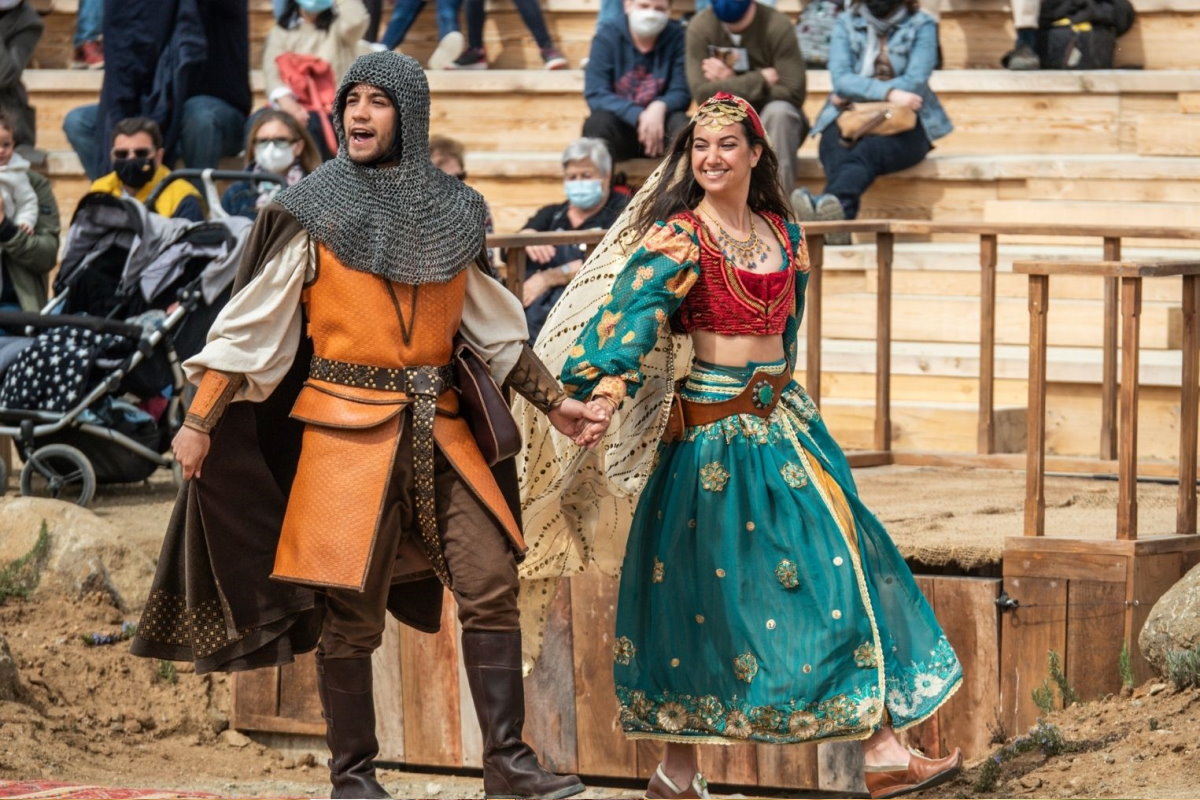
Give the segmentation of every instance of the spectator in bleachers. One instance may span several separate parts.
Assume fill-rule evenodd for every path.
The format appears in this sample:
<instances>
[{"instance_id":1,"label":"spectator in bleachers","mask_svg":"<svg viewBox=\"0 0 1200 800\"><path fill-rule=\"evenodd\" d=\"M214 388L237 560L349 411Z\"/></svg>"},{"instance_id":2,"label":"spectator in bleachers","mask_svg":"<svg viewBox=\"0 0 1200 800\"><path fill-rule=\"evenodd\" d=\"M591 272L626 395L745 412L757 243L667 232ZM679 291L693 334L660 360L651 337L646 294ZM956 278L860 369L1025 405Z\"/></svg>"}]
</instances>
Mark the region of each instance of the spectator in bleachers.
<instances>
[{"instance_id":1,"label":"spectator in bleachers","mask_svg":"<svg viewBox=\"0 0 1200 800\"><path fill-rule=\"evenodd\" d=\"M611 191L612 160L604 141L583 137L571 142L563 152L562 163L566 201L545 206L526 222L520 232L574 231L589 229L606 229L614 223L629 200L627 195ZM525 248L528 258L522 298L529 330L529 342L535 341L551 309L581 266L586 253L586 247L581 245L532 245Z\"/></svg>"},{"instance_id":2,"label":"spectator in bleachers","mask_svg":"<svg viewBox=\"0 0 1200 800\"><path fill-rule=\"evenodd\" d=\"M326 157L330 157L338 150L328 110L332 99L333 93L344 72L365 49L362 38L368 22L367 12L362 0L287 0L284 11L269 32L264 45L262 66L266 93L271 105L290 114L307 129ZM306 66L303 59L292 59L295 55L316 57L329 66L328 74L321 81L328 95L328 103L317 97L298 97L296 92L307 86L304 79L287 81L289 72L295 74L317 68L321 65Z\"/></svg>"},{"instance_id":3,"label":"spectator in bleachers","mask_svg":"<svg viewBox=\"0 0 1200 800\"><path fill-rule=\"evenodd\" d=\"M808 198L804 189L792 197L800 218L853 219L858 215L861 197L878 176L915 166L931 151L933 141L948 134L954 128L928 82L937 60L937 23L919 8L917 0L864 0L840 15L831 38L828 64L833 90L814 124L813 135L820 136L819 155L827 178L823 193L816 198ZM889 135L865 135L849 148L842 143L837 118L852 102L884 101L906 106L916 111L916 126L910 130Z\"/></svg>"},{"instance_id":4,"label":"spectator in bleachers","mask_svg":"<svg viewBox=\"0 0 1200 800\"><path fill-rule=\"evenodd\" d=\"M73 42L73 50L72 67L79 69L104 69L104 58L102 40L103 0L79 0Z\"/></svg>"},{"instance_id":5,"label":"spectator in bleachers","mask_svg":"<svg viewBox=\"0 0 1200 800\"><path fill-rule=\"evenodd\" d=\"M699 104L721 90L742 97L752 104L760 116L778 159L778 177L786 197L795 187L796 157L808 127L802 108L806 92L805 64L798 45L792 22L785 15L766 5L748 0L714 0L709 8L695 15L687 26L686 47L687 79L693 97Z\"/></svg>"},{"instance_id":6,"label":"spectator in bleachers","mask_svg":"<svg viewBox=\"0 0 1200 800\"><path fill-rule=\"evenodd\" d=\"M171 171L163 164L164 152L162 135L157 123L146 117L135 117L120 121L115 127L110 154L113 171L94 181L90 188L90 192L100 192L117 197L130 196L143 204ZM187 180L177 179L172 181L157 198L151 210L163 216L200 221L204 220L204 212L199 193Z\"/></svg>"},{"instance_id":7,"label":"spectator in bleachers","mask_svg":"<svg viewBox=\"0 0 1200 800\"><path fill-rule=\"evenodd\" d=\"M467 47L460 56L447 65L447 69L486 69L488 65L483 42L483 30L486 17L485 0L465 0L465 11L467 27ZM555 45L550 35L538 0L513 0L524 23L538 45L545 69L550 71L567 67L567 60Z\"/></svg>"},{"instance_id":8,"label":"spectator in bleachers","mask_svg":"<svg viewBox=\"0 0 1200 800\"><path fill-rule=\"evenodd\" d=\"M691 101L684 62L685 32L680 22L669 19L669 0L625 0L625 14L619 21L602 23L593 39L585 72L584 94L591 112L583 127L583 135L603 140L616 161L644 156L656 158L663 154L667 140L688 123L687 109Z\"/></svg>"},{"instance_id":9,"label":"spectator in bleachers","mask_svg":"<svg viewBox=\"0 0 1200 800\"><path fill-rule=\"evenodd\" d=\"M1035 50L1040 0L1011 0L1010 4L1016 37L1013 49L1002 57L1001 65L1011 70L1036 70L1041 68L1040 60ZM939 20L943 0L920 0L920 7L935 19Z\"/></svg>"},{"instance_id":10,"label":"spectator in bleachers","mask_svg":"<svg viewBox=\"0 0 1200 800\"><path fill-rule=\"evenodd\" d=\"M0 110L9 116L14 124L16 144L31 146L35 143L36 129L36 117L28 102L27 92L22 82L22 75L42 34L44 25L38 14L23 0L3 0L0 4Z\"/></svg>"},{"instance_id":11,"label":"spectator in bleachers","mask_svg":"<svg viewBox=\"0 0 1200 800\"><path fill-rule=\"evenodd\" d=\"M250 125L245 148L245 170L252 172L267 172L283 177L287 186L293 185L318 167L322 161L320 152L312 138L293 116L283 111L271 109L255 116ZM270 202L283 186L273 181L244 180L232 184L221 198L222 206L228 214L255 219L260 209Z\"/></svg>"},{"instance_id":12,"label":"spectator in bleachers","mask_svg":"<svg viewBox=\"0 0 1200 800\"><path fill-rule=\"evenodd\" d=\"M465 41L459 25L459 11L462 0L435 0L436 18L439 42L427 61L428 69L444 69L462 54L465 46ZM420 12L426 4L425 0L397 0L392 15L381 42L386 49L392 50L401 45Z\"/></svg>"},{"instance_id":13,"label":"spectator in bleachers","mask_svg":"<svg viewBox=\"0 0 1200 800\"><path fill-rule=\"evenodd\" d=\"M28 234L32 234L39 214L38 201L29 177L30 162L15 151L15 127L13 121L4 113L0 111L0 197L8 215L18 227Z\"/></svg>"},{"instance_id":14,"label":"spectator in bleachers","mask_svg":"<svg viewBox=\"0 0 1200 800\"><path fill-rule=\"evenodd\" d=\"M188 168L216 168L221 158L242 152L246 116L250 108L248 0L105 0L103 24L106 64L99 105L80 106L67 114L62 127L91 180L111 171L108 145L117 122L130 117L147 117L159 124L166 165L181 157Z\"/></svg>"},{"instance_id":15,"label":"spectator in bleachers","mask_svg":"<svg viewBox=\"0 0 1200 800\"><path fill-rule=\"evenodd\" d=\"M32 233L27 233L15 224L11 216L11 210L0 201L0 308L33 312L41 310L48 301L49 274L57 264L60 229L59 210L49 180L39 173L31 172L28 178L37 198L38 214Z\"/></svg>"}]
</instances>

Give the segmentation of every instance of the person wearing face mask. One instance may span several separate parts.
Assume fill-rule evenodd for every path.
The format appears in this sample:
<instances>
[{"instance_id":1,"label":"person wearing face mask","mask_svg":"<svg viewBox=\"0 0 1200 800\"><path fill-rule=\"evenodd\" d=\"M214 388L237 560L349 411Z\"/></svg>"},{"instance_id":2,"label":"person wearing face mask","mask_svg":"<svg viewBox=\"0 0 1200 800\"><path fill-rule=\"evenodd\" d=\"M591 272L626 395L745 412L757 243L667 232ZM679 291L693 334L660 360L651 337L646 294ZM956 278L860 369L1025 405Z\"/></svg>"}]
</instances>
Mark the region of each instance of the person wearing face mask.
<instances>
[{"instance_id":1,"label":"person wearing face mask","mask_svg":"<svg viewBox=\"0 0 1200 800\"><path fill-rule=\"evenodd\" d=\"M628 196L611 190L612 159L603 140L584 137L571 142L563 152L562 161L566 201L545 206L527 221L520 232L525 233L609 228L628 202ZM535 342L550 311L580 266L586 254L586 247L578 245L533 245L526 247L527 269L522 294L530 341Z\"/></svg>"},{"instance_id":2,"label":"person wearing face mask","mask_svg":"<svg viewBox=\"0 0 1200 800\"><path fill-rule=\"evenodd\" d=\"M822 194L813 198L804 188L793 194L792 202L801 219L853 219L858 216L861 197L878 176L909 168L924 159L936 140L950 133L954 127L928 82L937 62L937 23L912 0L864 0L839 16L830 41L828 65L833 90L818 116L811 135L820 137L819 156L827 178ZM916 110L917 124L913 129L891 135L866 135L849 148L843 145L836 119L853 102L887 101ZM828 244L849 243L848 234L841 239L826 238Z\"/></svg>"},{"instance_id":3,"label":"person wearing face mask","mask_svg":"<svg viewBox=\"0 0 1200 800\"><path fill-rule=\"evenodd\" d=\"M642 156L656 158L663 154L666 142L688 122L686 112L690 98L684 66L684 29L680 23L669 19L669 0L624 0L625 15L618 20L600 24L593 40L585 72L584 94L591 112L583 127L583 135L603 140L616 161Z\"/></svg>"},{"instance_id":4,"label":"person wearing face mask","mask_svg":"<svg viewBox=\"0 0 1200 800\"><path fill-rule=\"evenodd\" d=\"M162 136L159 126L152 120L142 117L122 119L114 128L110 155L114 171L95 180L89 191L106 193L117 197L126 196L132 197L143 203L171 171L163 164L164 153ZM177 179L172 181L157 198L151 210L163 216L200 221L204 220L204 211L198 191L188 181Z\"/></svg>"},{"instance_id":5,"label":"person wearing face mask","mask_svg":"<svg viewBox=\"0 0 1200 800\"><path fill-rule=\"evenodd\" d=\"M245 170L253 172L269 172L284 177L289 187L320 166L321 158L313 139L290 114L276 110L267 110L254 119L247 137ZM230 214L255 219L259 210L273 199L281 187L273 181L246 180L233 183L221 198L222 207Z\"/></svg>"}]
</instances>

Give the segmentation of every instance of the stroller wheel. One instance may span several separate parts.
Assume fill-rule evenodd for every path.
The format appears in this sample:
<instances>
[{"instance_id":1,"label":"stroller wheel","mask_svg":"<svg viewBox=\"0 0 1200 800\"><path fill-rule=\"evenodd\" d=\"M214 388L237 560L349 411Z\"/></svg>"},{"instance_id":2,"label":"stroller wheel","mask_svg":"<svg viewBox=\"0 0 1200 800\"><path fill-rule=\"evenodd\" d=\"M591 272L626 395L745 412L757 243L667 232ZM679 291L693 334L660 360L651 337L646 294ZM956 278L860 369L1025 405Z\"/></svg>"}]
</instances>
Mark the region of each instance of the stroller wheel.
<instances>
[{"instance_id":1,"label":"stroller wheel","mask_svg":"<svg viewBox=\"0 0 1200 800\"><path fill-rule=\"evenodd\" d=\"M93 498L96 486L96 478L93 466L81 451L68 445L56 443L40 447L31 454L23 468L20 477L21 495L27 496L51 498L86 506Z\"/></svg>"}]
</instances>

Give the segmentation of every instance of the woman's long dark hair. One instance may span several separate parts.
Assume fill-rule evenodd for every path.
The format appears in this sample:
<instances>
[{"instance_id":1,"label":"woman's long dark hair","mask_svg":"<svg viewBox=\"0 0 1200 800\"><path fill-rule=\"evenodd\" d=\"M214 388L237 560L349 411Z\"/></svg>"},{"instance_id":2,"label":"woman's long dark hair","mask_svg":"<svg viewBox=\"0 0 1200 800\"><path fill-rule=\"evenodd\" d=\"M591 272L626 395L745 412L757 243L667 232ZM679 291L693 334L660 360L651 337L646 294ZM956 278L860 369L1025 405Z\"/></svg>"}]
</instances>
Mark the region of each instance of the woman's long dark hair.
<instances>
[{"instance_id":1,"label":"woman's long dark hair","mask_svg":"<svg viewBox=\"0 0 1200 800\"><path fill-rule=\"evenodd\" d=\"M665 220L682 211L694 209L704 196L704 191L697 183L690 164L690 159L696 123L694 119L677 134L672 144L657 186L643 188L653 192L654 198L643 206L632 221L631 229L638 239L644 236L657 221ZM793 219L793 210L778 181L778 160L768 141L753 130L748 117L740 122L751 147L757 144L762 146L762 155L751 171L748 205L753 212L771 212L787 220ZM683 174L676 179L681 160L684 164Z\"/></svg>"}]
</instances>

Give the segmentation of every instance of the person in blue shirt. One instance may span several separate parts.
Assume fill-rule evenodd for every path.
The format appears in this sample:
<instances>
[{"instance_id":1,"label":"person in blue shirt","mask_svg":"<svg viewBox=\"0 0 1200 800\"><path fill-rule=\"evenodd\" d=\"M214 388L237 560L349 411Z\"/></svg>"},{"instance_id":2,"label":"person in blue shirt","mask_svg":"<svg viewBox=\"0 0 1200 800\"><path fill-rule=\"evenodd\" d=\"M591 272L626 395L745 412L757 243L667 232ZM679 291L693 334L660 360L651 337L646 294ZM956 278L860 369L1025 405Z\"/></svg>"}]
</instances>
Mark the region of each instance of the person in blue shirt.
<instances>
[{"instance_id":1,"label":"person in blue shirt","mask_svg":"<svg viewBox=\"0 0 1200 800\"><path fill-rule=\"evenodd\" d=\"M592 43L585 74L584 92L590 111L582 131L584 136L603 140L616 161L642 156L656 158L664 154L668 139L689 122L686 112L691 100L684 63L685 45L684 29L679 22L669 19L669 0L624 0L625 14L618 20L607 21L599 25Z\"/></svg>"}]
</instances>

